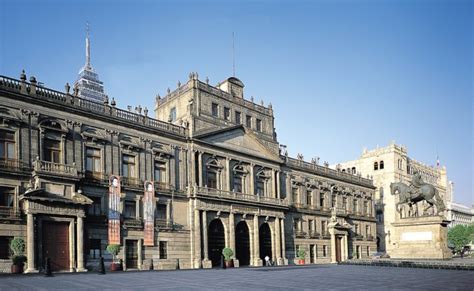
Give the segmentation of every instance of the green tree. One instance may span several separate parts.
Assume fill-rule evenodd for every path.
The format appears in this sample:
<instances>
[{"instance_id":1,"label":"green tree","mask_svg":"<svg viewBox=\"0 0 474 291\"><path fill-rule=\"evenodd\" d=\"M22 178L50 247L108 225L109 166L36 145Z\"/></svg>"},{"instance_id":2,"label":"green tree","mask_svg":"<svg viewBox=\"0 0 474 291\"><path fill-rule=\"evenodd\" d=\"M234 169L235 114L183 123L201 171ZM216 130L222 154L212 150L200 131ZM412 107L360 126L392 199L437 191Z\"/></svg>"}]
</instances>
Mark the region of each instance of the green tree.
<instances>
[{"instance_id":1,"label":"green tree","mask_svg":"<svg viewBox=\"0 0 474 291\"><path fill-rule=\"evenodd\" d=\"M465 246L469 244L471 240L471 234L473 233L474 229L473 225L469 226L461 225L457 225L448 230L448 239L449 243L453 246L455 251L457 252L461 252L462 253Z\"/></svg>"}]
</instances>

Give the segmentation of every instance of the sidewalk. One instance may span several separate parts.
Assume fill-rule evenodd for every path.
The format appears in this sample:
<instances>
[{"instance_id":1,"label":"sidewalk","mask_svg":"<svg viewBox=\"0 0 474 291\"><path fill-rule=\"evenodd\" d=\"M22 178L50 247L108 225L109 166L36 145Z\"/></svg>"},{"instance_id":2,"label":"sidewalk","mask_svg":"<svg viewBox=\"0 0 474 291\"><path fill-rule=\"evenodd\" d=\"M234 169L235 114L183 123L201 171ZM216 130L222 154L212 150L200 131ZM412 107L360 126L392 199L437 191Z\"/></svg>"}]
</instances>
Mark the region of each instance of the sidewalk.
<instances>
[{"instance_id":1,"label":"sidewalk","mask_svg":"<svg viewBox=\"0 0 474 291\"><path fill-rule=\"evenodd\" d=\"M459 270L474 271L474 258L454 258L450 260L432 260L396 259L362 259L350 260L339 263L339 264L344 265L353 265L376 266L390 267L413 268L440 269L455 270Z\"/></svg>"}]
</instances>

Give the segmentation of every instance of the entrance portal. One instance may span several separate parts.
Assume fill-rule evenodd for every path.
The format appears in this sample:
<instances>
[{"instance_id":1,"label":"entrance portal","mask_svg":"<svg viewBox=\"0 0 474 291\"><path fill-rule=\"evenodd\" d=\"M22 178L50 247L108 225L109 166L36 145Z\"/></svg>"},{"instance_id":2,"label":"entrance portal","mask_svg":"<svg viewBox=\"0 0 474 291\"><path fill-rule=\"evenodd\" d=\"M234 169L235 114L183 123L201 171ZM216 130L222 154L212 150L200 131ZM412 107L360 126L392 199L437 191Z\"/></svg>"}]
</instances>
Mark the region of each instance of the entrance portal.
<instances>
[{"instance_id":1,"label":"entrance portal","mask_svg":"<svg viewBox=\"0 0 474 291\"><path fill-rule=\"evenodd\" d=\"M268 256L271 260L272 256L272 244L271 231L269 226L268 223L265 223L260 226L259 231L260 254L260 257L264 262L265 256Z\"/></svg>"},{"instance_id":2,"label":"entrance portal","mask_svg":"<svg viewBox=\"0 0 474 291\"><path fill-rule=\"evenodd\" d=\"M240 261L239 262L240 266L246 266L250 264L250 249L249 230L246 221L242 221L237 224L235 231L236 258Z\"/></svg>"},{"instance_id":3,"label":"entrance portal","mask_svg":"<svg viewBox=\"0 0 474 291\"><path fill-rule=\"evenodd\" d=\"M43 259L45 263L47 258L51 259L50 260L51 271L62 271L70 269L69 237L69 222L56 222L44 221L42 225L42 238L43 246L42 244Z\"/></svg>"},{"instance_id":4,"label":"entrance portal","mask_svg":"<svg viewBox=\"0 0 474 291\"><path fill-rule=\"evenodd\" d=\"M225 239L224 228L222 223L219 219L215 219L209 224L208 239L208 248L209 258L211 261L213 267L219 266L221 261L221 257L222 251L225 246Z\"/></svg>"},{"instance_id":5,"label":"entrance portal","mask_svg":"<svg viewBox=\"0 0 474 291\"><path fill-rule=\"evenodd\" d=\"M338 236L336 236L336 262L341 262L341 247L342 237Z\"/></svg>"},{"instance_id":6,"label":"entrance portal","mask_svg":"<svg viewBox=\"0 0 474 291\"><path fill-rule=\"evenodd\" d=\"M126 240L126 268L129 269L137 269L138 267L138 245L137 240Z\"/></svg>"}]
</instances>

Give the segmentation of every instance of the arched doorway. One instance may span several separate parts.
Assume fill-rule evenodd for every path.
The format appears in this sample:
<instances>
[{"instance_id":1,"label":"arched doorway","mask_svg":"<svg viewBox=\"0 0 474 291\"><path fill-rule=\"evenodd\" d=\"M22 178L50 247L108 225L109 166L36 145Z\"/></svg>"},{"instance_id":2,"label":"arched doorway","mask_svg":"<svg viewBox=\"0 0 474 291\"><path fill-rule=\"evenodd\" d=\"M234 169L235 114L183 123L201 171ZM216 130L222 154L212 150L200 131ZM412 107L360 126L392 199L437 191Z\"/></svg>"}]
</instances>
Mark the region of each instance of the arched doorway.
<instances>
[{"instance_id":1,"label":"arched doorway","mask_svg":"<svg viewBox=\"0 0 474 291\"><path fill-rule=\"evenodd\" d=\"M250 245L249 230L246 221L242 221L237 224L235 229L235 233L236 257L239 261L240 266L246 266L250 264Z\"/></svg>"},{"instance_id":2,"label":"arched doorway","mask_svg":"<svg viewBox=\"0 0 474 291\"><path fill-rule=\"evenodd\" d=\"M224 228L222 223L220 219L215 219L209 224L208 239L208 247L209 259L211 260L213 268L220 265L221 259L222 250L225 246L225 237Z\"/></svg>"},{"instance_id":3,"label":"arched doorway","mask_svg":"<svg viewBox=\"0 0 474 291\"><path fill-rule=\"evenodd\" d=\"M264 260L265 256L268 256L271 260L272 256L272 244L271 231L269 226L268 223L265 223L260 226L259 231L260 254L260 258L265 262Z\"/></svg>"}]
</instances>

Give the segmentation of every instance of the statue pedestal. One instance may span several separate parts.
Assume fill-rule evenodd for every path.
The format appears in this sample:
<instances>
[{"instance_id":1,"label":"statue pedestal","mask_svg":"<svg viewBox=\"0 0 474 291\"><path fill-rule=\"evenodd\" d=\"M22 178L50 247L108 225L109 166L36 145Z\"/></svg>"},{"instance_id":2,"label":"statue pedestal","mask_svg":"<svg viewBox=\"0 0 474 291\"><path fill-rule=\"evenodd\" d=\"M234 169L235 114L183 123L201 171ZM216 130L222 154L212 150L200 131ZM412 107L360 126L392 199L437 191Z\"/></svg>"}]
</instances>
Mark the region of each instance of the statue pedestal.
<instances>
[{"instance_id":1,"label":"statue pedestal","mask_svg":"<svg viewBox=\"0 0 474 291\"><path fill-rule=\"evenodd\" d=\"M424 217L418 217L402 218L392 224L394 233L391 236L391 240L395 242L392 249L389 254L391 258L400 259L450 259L453 255L448 247L447 234L447 226L449 222L442 217L438 216L428 216Z\"/></svg>"}]
</instances>

